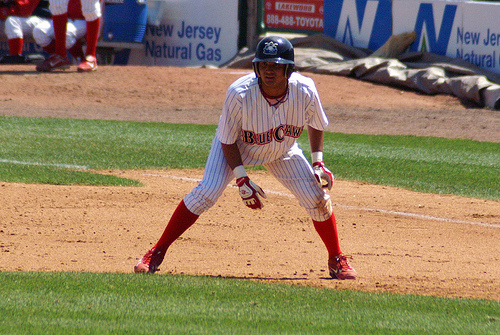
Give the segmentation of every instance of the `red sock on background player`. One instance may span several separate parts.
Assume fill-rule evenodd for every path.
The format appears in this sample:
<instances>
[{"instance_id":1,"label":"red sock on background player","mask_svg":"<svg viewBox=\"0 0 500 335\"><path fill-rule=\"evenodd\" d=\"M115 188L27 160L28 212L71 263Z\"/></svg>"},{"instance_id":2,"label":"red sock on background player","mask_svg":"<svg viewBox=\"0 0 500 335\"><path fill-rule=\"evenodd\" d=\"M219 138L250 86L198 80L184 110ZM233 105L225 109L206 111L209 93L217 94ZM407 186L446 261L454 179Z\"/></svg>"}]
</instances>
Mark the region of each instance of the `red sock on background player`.
<instances>
[{"instance_id":1,"label":"red sock on background player","mask_svg":"<svg viewBox=\"0 0 500 335\"><path fill-rule=\"evenodd\" d=\"M98 40L100 24L100 20L99 18L93 21L88 21L86 22L87 28L87 47L85 55L87 56L89 55L95 57L96 57L97 42Z\"/></svg>"},{"instance_id":2,"label":"red sock on background player","mask_svg":"<svg viewBox=\"0 0 500 335\"><path fill-rule=\"evenodd\" d=\"M43 47L43 50L47 52L50 56L51 55L55 53L55 40L52 40L47 46Z\"/></svg>"},{"instance_id":3,"label":"red sock on background player","mask_svg":"<svg viewBox=\"0 0 500 335\"><path fill-rule=\"evenodd\" d=\"M82 45L80 41L78 40L77 40L74 45L70 48L68 50L72 57L80 61L82 61L84 58L85 57L83 51Z\"/></svg>"},{"instance_id":4,"label":"red sock on background player","mask_svg":"<svg viewBox=\"0 0 500 335\"><path fill-rule=\"evenodd\" d=\"M14 38L8 40L9 47L9 51L10 55L22 55L23 43L23 39L21 38Z\"/></svg>"},{"instance_id":5,"label":"red sock on background player","mask_svg":"<svg viewBox=\"0 0 500 335\"><path fill-rule=\"evenodd\" d=\"M68 15L69 14L65 13L60 15L53 15L52 19L54 27L55 45L55 53L63 58L67 57L66 40L67 25L68 19Z\"/></svg>"}]
</instances>

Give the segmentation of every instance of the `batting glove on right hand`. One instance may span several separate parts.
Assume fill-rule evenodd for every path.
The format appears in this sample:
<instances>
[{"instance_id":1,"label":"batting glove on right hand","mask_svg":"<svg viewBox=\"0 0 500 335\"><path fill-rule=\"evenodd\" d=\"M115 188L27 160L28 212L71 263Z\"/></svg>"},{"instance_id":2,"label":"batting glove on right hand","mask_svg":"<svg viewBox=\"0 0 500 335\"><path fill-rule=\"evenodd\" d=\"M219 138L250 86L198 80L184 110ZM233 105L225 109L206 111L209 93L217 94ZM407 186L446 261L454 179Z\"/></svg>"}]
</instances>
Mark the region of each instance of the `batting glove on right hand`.
<instances>
[{"instance_id":1,"label":"batting glove on right hand","mask_svg":"<svg viewBox=\"0 0 500 335\"><path fill-rule=\"evenodd\" d=\"M237 178L236 182L239 188L239 193L243 201L246 206L252 209L263 209L263 204L260 199L259 195L266 199L267 197L263 190L246 176L246 177Z\"/></svg>"},{"instance_id":2,"label":"batting glove on right hand","mask_svg":"<svg viewBox=\"0 0 500 335\"><path fill-rule=\"evenodd\" d=\"M328 188L330 191L333 185L334 177L331 171L325 167L324 163L323 161L319 161L312 164L315 176L318 182L319 183L320 183L323 188Z\"/></svg>"}]
</instances>

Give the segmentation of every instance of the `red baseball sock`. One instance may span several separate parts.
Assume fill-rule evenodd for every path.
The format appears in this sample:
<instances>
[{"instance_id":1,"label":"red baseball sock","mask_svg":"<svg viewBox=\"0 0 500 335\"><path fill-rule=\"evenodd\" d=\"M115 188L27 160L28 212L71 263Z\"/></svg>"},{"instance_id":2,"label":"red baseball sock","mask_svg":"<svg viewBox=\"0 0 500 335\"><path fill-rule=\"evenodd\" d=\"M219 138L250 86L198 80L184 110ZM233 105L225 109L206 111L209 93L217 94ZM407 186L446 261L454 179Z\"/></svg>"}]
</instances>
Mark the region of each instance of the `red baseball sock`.
<instances>
[{"instance_id":1,"label":"red baseball sock","mask_svg":"<svg viewBox=\"0 0 500 335\"><path fill-rule=\"evenodd\" d=\"M86 55L92 55L90 56L96 57L96 53L97 43L99 35L100 22L100 18L95 19L97 20L91 21L87 21L86 24L87 28L86 39L87 44Z\"/></svg>"},{"instance_id":2,"label":"red baseball sock","mask_svg":"<svg viewBox=\"0 0 500 335\"><path fill-rule=\"evenodd\" d=\"M182 200L178 205L158 242L156 244L156 249L162 250L166 251L172 243L186 231L190 227L195 223L199 216L189 211Z\"/></svg>"},{"instance_id":3,"label":"red baseball sock","mask_svg":"<svg viewBox=\"0 0 500 335\"><path fill-rule=\"evenodd\" d=\"M54 27L55 41L55 53L63 57L67 57L66 42L66 34L67 30L68 14L67 13L59 15L53 15L52 18Z\"/></svg>"},{"instance_id":4,"label":"red baseball sock","mask_svg":"<svg viewBox=\"0 0 500 335\"><path fill-rule=\"evenodd\" d=\"M22 55L23 43L23 38L14 38L8 40L9 50L10 55Z\"/></svg>"},{"instance_id":5,"label":"red baseball sock","mask_svg":"<svg viewBox=\"0 0 500 335\"><path fill-rule=\"evenodd\" d=\"M78 39L75 44L69 49L68 50L71 55L76 59L80 59L81 62L84 58L84 55L82 45L80 41Z\"/></svg>"},{"instance_id":6,"label":"red baseball sock","mask_svg":"<svg viewBox=\"0 0 500 335\"><path fill-rule=\"evenodd\" d=\"M330 258L334 257L342 253L340 248L337 228L336 221L334 214L332 212L332 216L328 220L320 222L313 220L314 227L321 238L327 249Z\"/></svg>"},{"instance_id":7,"label":"red baseball sock","mask_svg":"<svg viewBox=\"0 0 500 335\"><path fill-rule=\"evenodd\" d=\"M54 54L55 52L55 40L52 40L47 46L43 47L44 51L45 51L50 55Z\"/></svg>"}]
</instances>

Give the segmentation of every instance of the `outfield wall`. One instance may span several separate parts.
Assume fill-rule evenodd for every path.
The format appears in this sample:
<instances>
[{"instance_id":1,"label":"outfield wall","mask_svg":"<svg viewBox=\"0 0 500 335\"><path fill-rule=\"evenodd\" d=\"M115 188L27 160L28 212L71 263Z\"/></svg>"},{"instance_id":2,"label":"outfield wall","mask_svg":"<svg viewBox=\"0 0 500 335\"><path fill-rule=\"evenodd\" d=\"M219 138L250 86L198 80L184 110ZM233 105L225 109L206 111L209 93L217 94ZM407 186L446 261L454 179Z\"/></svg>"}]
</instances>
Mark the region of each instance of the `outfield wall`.
<instances>
[{"instance_id":1,"label":"outfield wall","mask_svg":"<svg viewBox=\"0 0 500 335\"><path fill-rule=\"evenodd\" d=\"M428 52L462 59L487 70L500 73L500 3L463 1L457 0L324 0L324 32L328 35L337 39L349 45L376 50L385 43L390 36L413 31L417 32L417 40L411 45L410 50Z\"/></svg>"},{"instance_id":2,"label":"outfield wall","mask_svg":"<svg viewBox=\"0 0 500 335\"><path fill-rule=\"evenodd\" d=\"M220 65L230 60L237 52L239 28L238 15L238 1L226 0L162 0L161 4L165 7L157 18L156 24L148 24L145 32L143 49L131 50L127 64L150 65L183 66Z\"/></svg>"},{"instance_id":3,"label":"outfield wall","mask_svg":"<svg viewBox=\"0 0 500 335\"><path fill-rule=\"evenodd\" d=\"M349 45L376 50L386 42L390 36L412 31L417 32L417 39L409 48L413 51L423 51L462 59L487 70L500 73L500 3L456 0L254 0L263 2L263 18L258 24L268 30L272 29L310 33L317 33L323 29L326 34ZM103 40L98 44L102 46L111 45L115 50L105 58L104 63L117 64L179 66L223 65L237 54L240 29L238 1L234 0L105 0L110 7L115 3L128 3L139 8L147 5L148 23L144 22L143 39L138 43L125 43L117 38L117 32L129 31L129 15L117 15L124 29L114 30L107 26L111 20L109 6L104 14ZM41 52L41 48L32 43L26 43L24 53ZM0 55L8 53L8 43L0 34Z\"/></svg>"}]
</instances>

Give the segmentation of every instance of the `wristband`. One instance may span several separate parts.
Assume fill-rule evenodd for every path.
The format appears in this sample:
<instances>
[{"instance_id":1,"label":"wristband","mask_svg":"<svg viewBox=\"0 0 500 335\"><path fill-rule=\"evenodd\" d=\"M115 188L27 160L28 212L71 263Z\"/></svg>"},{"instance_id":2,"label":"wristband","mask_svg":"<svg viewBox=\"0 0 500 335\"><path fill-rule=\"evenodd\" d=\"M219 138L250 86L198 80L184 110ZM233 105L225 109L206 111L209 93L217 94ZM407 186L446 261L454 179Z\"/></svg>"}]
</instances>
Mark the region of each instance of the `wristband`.
<instances>
[{"instance_id":1,"label":"wristband","mask_svg":"<svg viewBox=\"0 0 500 335\"><path fill-rule=\"evenodd\" d=\"M233 169L233 173L236 179L243 178L241 177L246 177L247 175L246 171L243 165L239 165Z\"/></svg>"},{"instance_id":2,"label":"wristband","mask_svg":"<svg viewBox=\"0 0 500 335\"><path fill-rule=\"evenodd\" d=\"M313 163L323 161L323 152L319 151L315 151L317 152L312 152L311 155L312 161Z\"/></svg>"}]
</instances>

